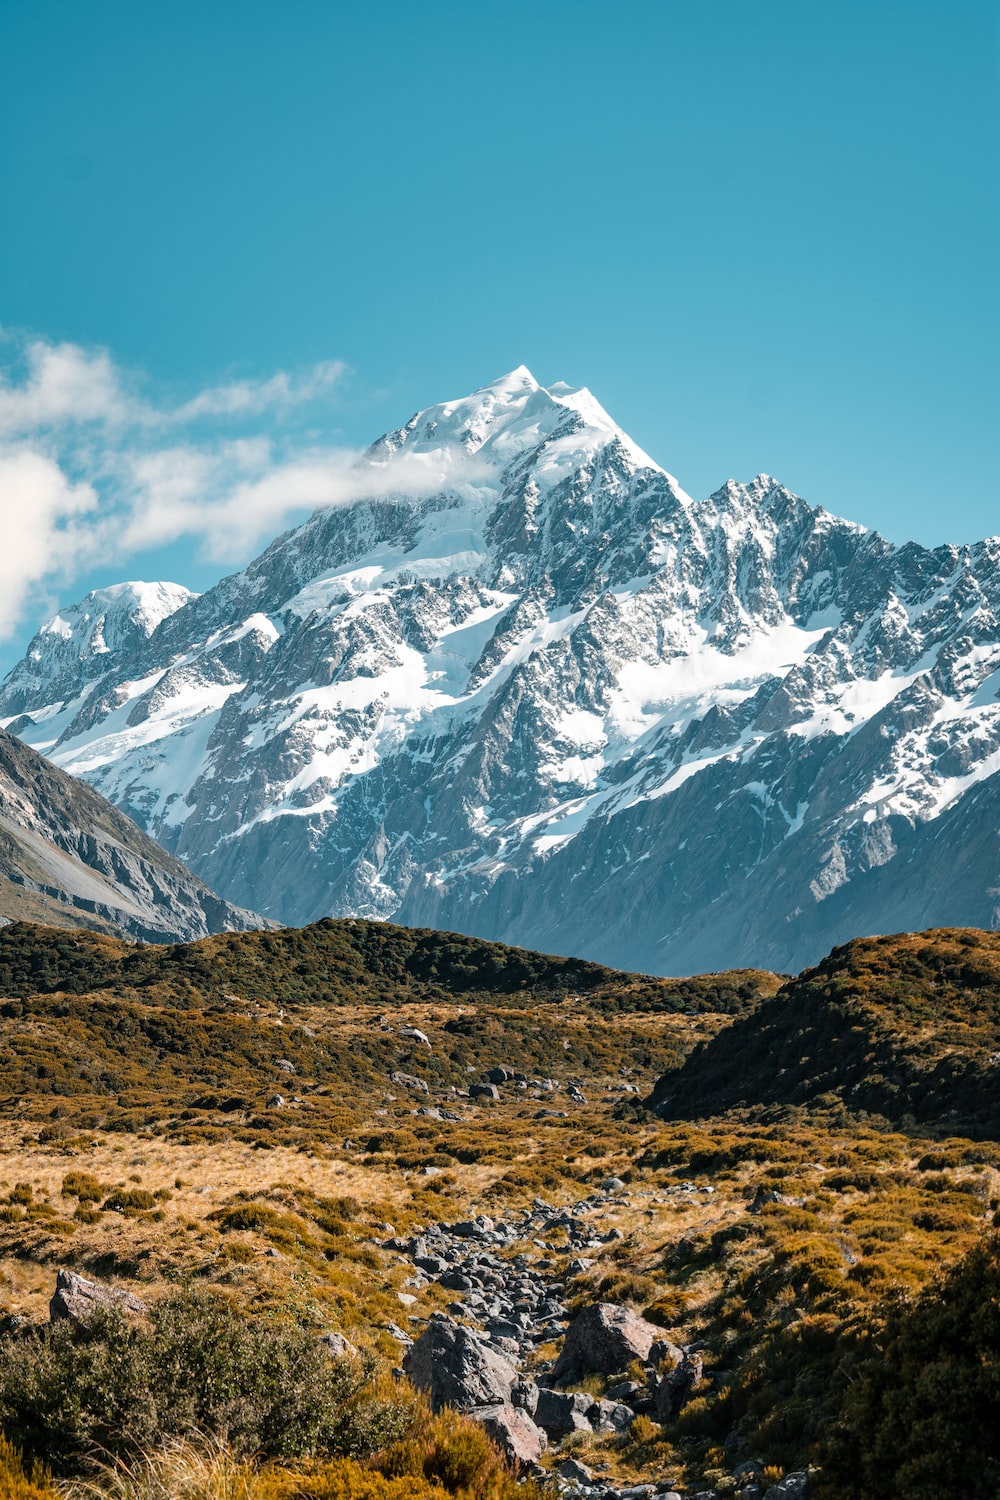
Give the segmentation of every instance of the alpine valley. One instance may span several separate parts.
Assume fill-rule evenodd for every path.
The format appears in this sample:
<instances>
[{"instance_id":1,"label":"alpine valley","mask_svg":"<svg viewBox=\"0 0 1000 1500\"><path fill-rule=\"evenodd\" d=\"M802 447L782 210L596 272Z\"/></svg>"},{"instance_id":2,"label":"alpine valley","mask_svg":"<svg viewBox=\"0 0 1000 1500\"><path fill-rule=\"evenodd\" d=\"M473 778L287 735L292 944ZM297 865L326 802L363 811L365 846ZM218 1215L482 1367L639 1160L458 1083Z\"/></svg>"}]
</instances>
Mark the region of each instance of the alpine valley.
<instances>
[{"instance_id":1,"label":"alpine valley","mask_svg":"<svg viewBox=\"0 0 1000 1500\"><path fill-rule=\"evenodd\" d=\"M849 937L921 927L998 925L1000 876L1000 538L964 547L893 546L875 533L814 508L765 475L696 501L618 428L587 390L540 386L523 367L468 397L429 408L371 446L358 468L371 497L319 511L200 597L172 584L122 584L92 593L45 624L0 690L6 728L109 798L226 899L289 925L329 915L391 918L667 975L738 966L798 970Z\"/></svg>"}]
</instances>

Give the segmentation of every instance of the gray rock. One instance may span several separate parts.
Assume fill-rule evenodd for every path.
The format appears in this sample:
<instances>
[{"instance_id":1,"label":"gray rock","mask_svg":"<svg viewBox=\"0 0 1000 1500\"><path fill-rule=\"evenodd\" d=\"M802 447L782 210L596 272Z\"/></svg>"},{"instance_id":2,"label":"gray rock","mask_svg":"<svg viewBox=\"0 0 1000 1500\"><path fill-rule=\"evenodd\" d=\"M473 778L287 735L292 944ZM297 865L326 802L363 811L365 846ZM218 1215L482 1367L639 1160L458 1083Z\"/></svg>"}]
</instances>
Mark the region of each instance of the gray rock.
<instances>
[{"instance_id":1,"label":"gray rock","mask_svg":"<svg viewBox=\"0 0 1000 1500\"><path fill-rule=\"evenodd\" d=\"M117 1309L141 1315L148 1311L147 1303L131 1292L82 1277L74 1272L62 1269L57 1274L56 1288L49 1305L50 1322L67 1320L79 1327L85 1326L98 1310Z\"/></svg>"},{"instance_id":2,"label":"gray rock","mask_svg":"<svg viewBox=\"0 0 1000 1500\"><path fill-rule=\"evenodd\" d=\"M646 1361L652 1345L658 1336L658 1330L628 1308L617 1304L601 1303L589 1307L572 1322L567 1331L562 1350L552 1372L552 1381L564 1383L590 1373L609 1375L624 1371L633 1360Z\"/></svg>"},{"instance_id":3,"label":"gray rock","mask_svg":"<svg viewBox=\"0 0 1000 1500\"><path fill-rule=\"evenodd\" d=\"M470 1099L484 1099L496 1102L500 1098L499 1091L496 1085L492 1083L477 1083L470 1085L468 1092Z\"/></svg>"},{"instance_id":4,"label":"gray rock","mask_svg":"<svg viewBox=\"0 0 1000 1500\"><path fill-rule=\"evenodd\" d=\"M702 1384L703 1372L703 1362L700 1355L696 1353L691 1355L685 1354L676 1368L664 1375L654 1393L654 1408L657 1419L661 1422L667 1422L679 1413Z\"/></svg>"},{"instance_id":5,"label":"gray rock","mask_svg":"<svg viewBox=\"0 0 1000 1500\"><path fill-rule=\"evenodd\" d=\"M537 1463L547 1445L545 1436L524 1410L505 1404L496 1404L474 1410L468 1414L475 1420L481 1423L491 1438L500 1448L508 1462L514 1467L521 1470L527 1469Z\"/></svg>"},{"instance_id":6,"label":"gray rock","mask_svg":"<svg viewBox=\"0 0 1000 1500\"><path fill-rule=\"evenodd\" d=\"M588 1414L594 1403L593 1396L585 1392L564 1392L542 1387L539 1391L534 1416L535 1421L553 1441L558 1441L576 1431L588 1433L593 1430Z\"/></svg>"},{"instance_id":7,"label":"gray rock","mask_svg":"<svg viewBox=\"0 0 1000 1500\"><path fill-rule=\"evenodd\" d=\"M443 1317L431 1319L426 1330L407 1352L403 1361L403 1368L415 1385L429 1394L433 1408L437 1411L446 1404L464 1412L479 1407L509 1404L512 1390L518 1379L516 1370L509 1360L486 1344L476 1331Z\"/></svg>"}]
</instances>

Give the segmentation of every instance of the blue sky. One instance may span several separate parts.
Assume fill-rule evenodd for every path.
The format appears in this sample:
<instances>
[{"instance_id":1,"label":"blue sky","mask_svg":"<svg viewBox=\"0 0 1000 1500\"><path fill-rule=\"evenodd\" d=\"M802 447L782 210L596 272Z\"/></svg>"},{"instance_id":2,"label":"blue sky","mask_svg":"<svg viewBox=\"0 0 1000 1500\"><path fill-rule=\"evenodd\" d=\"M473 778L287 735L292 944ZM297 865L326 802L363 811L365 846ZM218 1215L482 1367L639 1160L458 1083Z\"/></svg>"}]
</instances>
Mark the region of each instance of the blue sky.
<instances>
[{"instance_id":1,"label":"blue sky","mask_svg":"<svg viewBox=\"0 0 1000 1500\"><path fill-rule=\"evenodd\" d=\"M0 565L0 664L12 661L50 603L125 576L168 576L199 588L241 563L308 506L311 456L349 453L424 405L461 394L524 361L541 380L588 384L620 423L695 495L766 470L808 498L902 540L966 540L997 531L998 6L978 0L811 4L806 0L512 1L508 4L189 0L4 0L0 8L0 500L7 539ZM296 484L245 505L246 479L292 471ZM138 476L158 489L156 515L129 511Z\"/></svg>"}]
</instances>

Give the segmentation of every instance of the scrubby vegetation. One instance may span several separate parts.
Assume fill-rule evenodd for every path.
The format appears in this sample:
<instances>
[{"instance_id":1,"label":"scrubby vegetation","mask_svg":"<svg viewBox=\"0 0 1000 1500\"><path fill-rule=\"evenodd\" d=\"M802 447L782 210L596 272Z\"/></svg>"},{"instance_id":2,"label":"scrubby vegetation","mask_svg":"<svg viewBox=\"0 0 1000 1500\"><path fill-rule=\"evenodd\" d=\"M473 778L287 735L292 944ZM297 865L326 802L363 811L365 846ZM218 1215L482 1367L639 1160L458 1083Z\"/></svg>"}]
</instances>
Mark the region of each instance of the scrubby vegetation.
<instances>
[{"instance_id":1,"label":"scrubby vegetation","mask_svg":"<svg viewBox=\"0 0 1000 1500\"><path fill-rule=\"evenodd\" d=\"M853 1114L878 1115L897 1126L993 1139L1000 1137L1000 934L969 930L950 930L857 940L834 950L823 963L786 984L777 995L696 1052L658 1084L653 1104L672 1118L714 1115L728 1110L790 1105L839 1107Z\"/></svg>"},{"instance_id":2,"label":"scrubby vegetation","mask_svg":"<svg viewBox=\"0 0 1000 1500\"><path fill-rule=\"evenodd\" d=\"M655 1479L728 1492L735 1466L753 1459L767 1478L818 1462L833 1493L858 1500L939 1494L957 1459L948 1432L992 1480L996 1456L984 1443L996 1405L996 1225L1000 1220L1000 1142L993 1118L1000 936L950 932L851 944L796 981L750 973L665 982L375 923L323 923L302 933L249 934L162 950L25 927L0 930L8 993L0 1003L0 1319L0 1429L0 1500L47 1500L53 1481L93 1484L126 1500L173 1495L372 1500L449 1495L491 1500L515 1494L514 1481L478 1425L431 1412L406 1382L387 1375L399 1358L398 1324L414 1333L454 1296L389 1247L395 1238L482 1212L513 1219L536 1200L576 1207L610 1178L621 1186L593 1212L596 1246L577 1262L564 1224L529 1233L508 1251L547 1266L572 1312L600 1299L627 1303L704 1360L700 1386L668 1421L643 1414L624 1435L573 1439L573 1452L612 1481ZM119 1282L150 1302L148 1319L108 1314L85 1334L43 1323L57 1265ZM319 1340L330 1329L348 1336L359 1356L335 1361ZM661 1074L669 1119L643 1107ZM498 1097L468 1095L499 1064ZM909 1490L894 1489L885 1472L906 1460Z\"/></svg>"}]
</instances>

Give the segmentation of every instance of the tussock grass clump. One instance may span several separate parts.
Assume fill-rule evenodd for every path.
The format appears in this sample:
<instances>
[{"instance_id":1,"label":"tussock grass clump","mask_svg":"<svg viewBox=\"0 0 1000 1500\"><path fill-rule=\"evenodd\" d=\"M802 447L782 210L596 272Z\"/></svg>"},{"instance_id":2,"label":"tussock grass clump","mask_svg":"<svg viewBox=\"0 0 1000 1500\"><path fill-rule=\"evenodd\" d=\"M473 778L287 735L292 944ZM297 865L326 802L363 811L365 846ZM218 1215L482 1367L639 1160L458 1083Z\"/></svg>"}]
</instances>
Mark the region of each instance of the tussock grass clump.
<instances>
[{"instance_id":1,"label":"tussock grass clump","mask_svg":"<svg viewBox=\"0 0 1000 1500\"><path fill-rule=\"evenodd\" d=\"M0 1432L0 1500L58 1500L57 1493L53 1485L49 1471L42 1465L36 1462L26 1469L19 1450Z\"/></svg>"}]
</instances>

